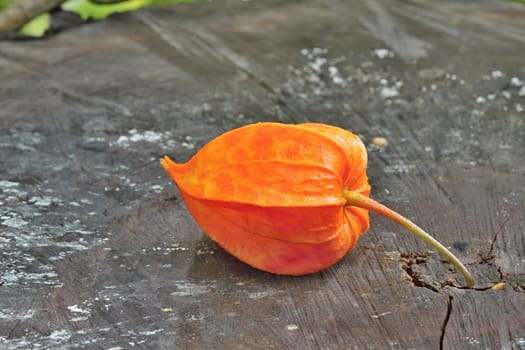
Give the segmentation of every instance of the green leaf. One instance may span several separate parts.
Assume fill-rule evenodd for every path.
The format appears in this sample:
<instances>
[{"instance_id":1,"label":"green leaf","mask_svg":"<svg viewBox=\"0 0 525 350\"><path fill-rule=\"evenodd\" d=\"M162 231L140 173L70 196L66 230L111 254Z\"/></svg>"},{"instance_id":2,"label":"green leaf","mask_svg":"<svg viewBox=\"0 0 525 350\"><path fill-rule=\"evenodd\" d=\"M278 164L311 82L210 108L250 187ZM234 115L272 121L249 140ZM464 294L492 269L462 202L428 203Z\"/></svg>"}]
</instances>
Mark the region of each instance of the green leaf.
<instances>
[{"instance_id":1,"label":"green leaf","mask_svg":"<svg viewBox=\"0 0 525 350\"><path fill-rule=\"evenodd\" d=\"M120 2L112 3L96 3L89 0L65 0L61 6L62 10L68 11L76 13L84 20L92 19L97 20L103 19L115 13L131 11L147 6L154 5L161 5L183 3L191 3L203 0L124 0ZM1 1L9 1L7 0L0 0Z\"/></svg>"},{"instance_id":2,"label":"green leaf","mask_svg":"<svg viewBox=\"0 0 525 350\"><path fill-rule=\"evenodd\" d=\"M0 11L12 5L15 1L16 0L0 0Z\"/></svg>"},{"instance_id":3,"label":"green leaf","mask_svg":"<svg viewBox=\"0 0 525 350\"><path fill-rule=\"evenodd\" d=\"M152 0L129 0L116 3L104 4L97 4L87 0L68 0L62 3L61 8L66 11L77 13L83 20L87 20L91 18L97 20L103 19L115 13L131 11L151 4Z\"/></svg>"},{"instance_id":4,"label":"green leaf","mask_svg":"<svg viewBox=\"0 0 525 350\"><path fill-rule=\"evenodd\" d=\"M198 2L204 0L152 0L151 6L155 6L171 4L188 3ZM206 1L210 1L212 0L208 0Z\"/></svg>"},{"instance_id":5,"label":"green leaf","mask_svg":"<svg viewBox=\"0 0 525 350\"><path fill-rule=\"evenodd\" d=\"M29 22L24 25L19 31L22 34L29 36L35 37L39 37L43 36L45 32L46 32L50 25L50 13L44 13L34 18Z\"/></svg>"}]
</instances>

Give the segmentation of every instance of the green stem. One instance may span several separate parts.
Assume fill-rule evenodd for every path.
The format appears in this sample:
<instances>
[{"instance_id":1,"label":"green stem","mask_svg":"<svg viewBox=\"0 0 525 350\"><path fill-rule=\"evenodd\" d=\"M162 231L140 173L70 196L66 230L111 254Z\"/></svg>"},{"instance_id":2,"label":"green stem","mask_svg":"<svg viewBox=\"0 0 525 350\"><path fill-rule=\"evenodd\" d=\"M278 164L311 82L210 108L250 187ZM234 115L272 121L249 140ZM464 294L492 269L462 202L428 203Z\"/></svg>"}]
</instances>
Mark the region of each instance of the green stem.
<instances>
[{"instance_id":1,"label":"green stem","mask_svg":"<svg viewBox=\"0 0 525 350\"><path fill-rule=\"evenodd\" d=\"M354 206L370 210L380 214L401 225L422 239L434 248L459 270L464 277L468 287L472 288L474 284L473 278L467 269L448 249L426 232L412 222L396 212L370 198L355 192L344 190L342 196L347 200L347 205Z\"/></svg>"}]
</instances>

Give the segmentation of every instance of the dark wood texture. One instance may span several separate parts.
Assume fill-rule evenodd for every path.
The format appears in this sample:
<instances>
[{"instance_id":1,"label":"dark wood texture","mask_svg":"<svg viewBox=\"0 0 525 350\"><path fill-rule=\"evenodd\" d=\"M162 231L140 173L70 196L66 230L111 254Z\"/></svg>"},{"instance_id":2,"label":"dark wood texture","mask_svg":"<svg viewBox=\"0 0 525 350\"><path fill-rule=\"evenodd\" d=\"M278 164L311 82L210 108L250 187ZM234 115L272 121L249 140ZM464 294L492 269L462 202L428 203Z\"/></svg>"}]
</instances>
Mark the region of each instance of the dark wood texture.
<instances>
[{"instance_id":1,"label":"dark wood texture","mask_svg":"<svg viewBox=\"0 0 525 350\"><path fill-rule=\"evenodd\" d=\"M525 29L525 6L501 1L367 1L222 1L143 10L84 25L42 41L0 42L0 349L131 349L525 349ZM372 214L370 230L339 264L320 273L298 278L275 276L255 270L234 259L203 235L188 213L175 187L158 164L163 153L184 162L215 135L248 123L271 120L292 123L315 121L341 126L361 135L368 148L372 196L416 221L465 261L476 277L476 289L463 289L463 279L418 239L389 221ZM388 146L380 148L371 142L376 135L387 138ZM505 282L503 290L489 289L498 282Z\"/></svg>"}]
</instances>

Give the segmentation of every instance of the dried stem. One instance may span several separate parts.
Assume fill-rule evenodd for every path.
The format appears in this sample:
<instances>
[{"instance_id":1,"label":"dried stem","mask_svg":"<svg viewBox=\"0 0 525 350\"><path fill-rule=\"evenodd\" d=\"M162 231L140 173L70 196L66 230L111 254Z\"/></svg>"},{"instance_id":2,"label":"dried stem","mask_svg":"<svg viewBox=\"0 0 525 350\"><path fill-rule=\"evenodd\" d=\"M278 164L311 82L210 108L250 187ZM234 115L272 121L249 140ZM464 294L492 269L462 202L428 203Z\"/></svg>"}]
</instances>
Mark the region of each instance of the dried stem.
<instances>
[{"instance_id":1,"label":"dried stem","mask_svg":"<svg viewBox=\"0 0 525 350\"><path fill-rule=\"evenodd\" d=\"M355 192L345 190L342 194L349 206L354 206L370 210L380 214L401 225L422 239L434 248L460 271L464 277L468 287L472 288L474 284L473 278L467 269L448 249L418 226L406 218L394 211L370 198Z\"/></svg>"}]
</instances>

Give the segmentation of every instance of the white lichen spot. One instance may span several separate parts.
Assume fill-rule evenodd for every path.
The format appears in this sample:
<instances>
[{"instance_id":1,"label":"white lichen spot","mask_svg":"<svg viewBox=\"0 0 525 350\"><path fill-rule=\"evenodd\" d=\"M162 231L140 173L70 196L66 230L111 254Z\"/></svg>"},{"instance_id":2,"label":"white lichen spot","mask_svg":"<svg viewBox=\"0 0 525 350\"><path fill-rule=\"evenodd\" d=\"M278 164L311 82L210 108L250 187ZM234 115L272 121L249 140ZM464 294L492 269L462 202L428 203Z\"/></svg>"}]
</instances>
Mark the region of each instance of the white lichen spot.
<instances>
[{"instance_id":1,"label":"white lichen spot","mask_svg":"<svg viewBox=\"0 0 525 350\"><path fill-rule=\"evenodd\" d=\"M171 132L164 132L164 133L148 130L140 132L136 129L132 129L128 131L128 135L121 135L112 145L120 146L125 148L129 147L133 143L143 142L152 143L165 143L160 145L163 147L166 148L173 146L173 142L170 141L171 137Z\"/></svg>"},{"instance_id":2,"label":"white lichen spot","mask_svg":"<svg viewBox=\"0 0 525 350\"><path fill-rule=\"evenodd\" d=\"M17 216L16 216L8 218L4 217L2 217L2 219L1 224L12 228L20 228L25 226L29 223L28 222Z\"/></svg>"},{"instance_id":3,"label":"white lichen spot","mask_svg":"<svg viewBox=\"0 0 525 350\"><path fill-rule=\"evenodd\" d=\"M491 72L491 75L492 79L496 79L504 77L504 74L499 70L495 70Z\"/></svg>"},{"instance_id":4,"label":"white lichen spot","mask_svg":"<svg viewBox=\"0 0 525 350\"><path fill-rule=\"evenodd\" d=\"M486 99L484 97L480 96L479 95L476 99L476 103L485 103L486 101Z\"/></svg>"},{"instance_id":5,"label":"white lichen spot","mask_svg":"<svg viewBox=\"0 0 525 350\"><path fill-rule=\"evenodd\" d=\"M310 74L307 79L309 81L307 82L313 83L317 83L321 82L321 78L318 75L314 74Z\"/></svg>"},{"instance_id":6,"label":"white lichen spot","mask_svg":"<svg viewBox=\"0 0 525 350\"><path fill-rule=\"evenodd\" d=\"M133 129L129 131L129 132L131 136L129 137L129 141L133 142L137 142L144 141L153 143L156 142L160 141L163 137L162 133L155 132L150 130L147 130L142 133L140 133L135 129Z\"/></svg>"},{"instance_id":7,"label":"white lichen spot","mask_svg":"<svg viewBox=\"0 0 525 350\"><path fill-rule=\"evenodd\" d=\"M521 104L517 103L515 106L516 112L520 113L524 111L525 110L523 106Z\"/></svg>"},{"instance_id":8,"label":"white lichen spot","mask_svg":"<svg viewBox=\"0 0 525 350\"><path fill-rule=\"evenodd\" d=\"M525 96L525 86L523 86L518 93L518 96L522 97Z\"/></svg>"},{"instance_id":9,"label":"white lichen spot","mask_svg":"<svg viewBox=\"0 0 525 350\"><path fill-rule=\"evenodd\" d=\"M190 317L186 320L189 321L201 321L205 319L204 315L200 314L196 315L190 315Z\"/></svg>"},{"instance_id":10,"label":"white lichen spot","mask_svg":"<svg viewBox=\"0 0 525 350\"><path fill-rule=\"evenodd\" d=\"M392 312L390 311L386 311L388 312L384 312L377 314L375 314L371 315L371 318L375 318L375 319L385 316L392 314Z\"/></svg>"},{"instance_id":11,"label":"white lichen spot","mask_svg":"<svg viewBox=\"0 0 525 350\"><path fill-rule=\"evenodd\" d=\"M315 56L320 55L326 55L328 53L328 49L326 48L324 48L314 47L311 52L311 54Z\"/></svg>"},{"instance_id":12,"label":"white lichen spot","mask_svg":"<svg viewBox=\"0 0 525 350\"><path fill-rule=\"evenodd\" d=\"M188 135L189 136L185 136L184 139L186 141L181 142L181 146L187 149L191 149L190 150L195 148L195 144L192 137Z\"/></svg>"},{"instance_id":13,"label":"white lichen spot","mask_svg":"<svg viewBox=\"0 0 525 350\"><path fill-rule=\"evenodd\" d=\"M56 343L60 343L69 340L71 337L71 333L67 330L56 330L58 331L53 331L47 338L51 341Z\"/></svg>"},{"instance_id":14,"label":"white lichen spot","mask_svg":"<svg viewBox=\"0 0 525 350\"><path fill-rule=\"evenodd\" d=\"M102 137L84 137L84 141L87 143L102 143L106 141L106 139Z\"/></svg>"},{"instance_id":15,"label":"white lichen spot","mask_svg":"<svg viewBox=\"0 0 525 350\"><path fill-rule=\"evenodd\" d=\"M388 57L392 57L394 56L393 52L392 52L387 49L383 48L378 48L380 49L375 49L373 52L374 55L380 59L383 59Z\"/></svg>"},{"instance_id":16,"label":"white lichen spot","mask_svg":"<svg viewBox=\"0 0 525 350\"><path fill-rule=\"evenodd\" d=\"M19 183L15 182L13 182L5 180L1 180L0 183L0 189L5 192L9 191L7 190L19 186Z\"/></svg>"},{"instance_id":17,"label":"white lichen spot","mask_svg":"<svg viewBox=\"0 0 525 350\"><path fill-rule=\"evenodd\" d=\"M90 200L85 198L81 198L83 199L80 199L80 201L82 204L86 204L90 205L94 203Z\"/></svg>"},{"instance_id":18,"label":"white lichen spot","mask_svg":"<svg viewBox=\"0 0 525 350\"><path fill-rule=\"evenodd\" d=\"M77 316L79 317L74 317L69 320L72 322L81 322L86 321L90 318L86 316Z\"/></svg>"},{"instance_id":19,"label":"white lichen spot","mask_svg":"<svg viewBox=\"0 0 525 350\"><path fill-rule=\"evenodd\" d=\"M505 90L500 93L507 99L510 99L511 97L511 93L509 91Z\"/></svg>"},{"instance_id":20,"label":"white lichen spot","mask_svg":"<svg viewBox=\"0 0 525 350\"><path fill-rule=\"evenodd\" d=\"M75 305L67 306L67 308L70 312L75 313L86 314L90 314L91 312L87 310L83 309L76 304Z\"/></svg>"},{"instance_id":21,"label":"white lichen spot","mask_svg":"<svg viewBox=\"0 0 525 350\"><path fill-rule=\"evenodd\" d=\"M320 73L321 71L322 66L327 63L327 59L323 57L316 57L314 61L308 63L308 67L309 67L314 71L317 73Z\"/></svg>"},{"instance_id":22,"label":"white lichen spot","mask_svg":"<svg viewBox=\"0 0 525 350\"><path fill-rule=\"evenodd\" d=\"M148 336L157 334L158 333L162 332L165 330L161 328L160 329L156 329L149 331L142 331L138 333L141 335Z\"/></svg>"},{"instance_id":23,"label":"white lichen spot","mask_svg":"<svg viewBox=\"0 0 525 350\"><path fill-rule=\"evenodd\" d=\"M267 297L272 295L274 293L272 293L268 291L259 291L255 292L252 292L248 293L248 297L249 299L253 299L255 300Z\"/></svg>"},{"instance_id":24,"label":"white lichen spot","mask_svg":"<svg viewBox=\"0 0 525 350\"><path fill-rule=\"evenodd\" d=\"M287 330L290 331L294 331L299 329L299 327L297 325L293 324L288 324L286 327Z\"/></svg>"},{"instance_id":25,"label":"white lichen spot","mask_svg":"<svg viewBox=\"0 0 525 350\"><path fill-rule=\"evenodd\" d=\"M216 252L213 249L209 248L199 248L198 250L197 248L196 254L197 256L201 255L210 254L212 255Z\"/></svg>"},{"instance_id":26,"label":"white lichen spot","mask_svg":"<svg viewBox=\"0 0 525 350\"><path fill-rule=\"evenodd\" d=\"M151 187L150 185L150 190L156 193L161 193L163 190L163 186L159 185L152 185Z\"/></svg>"},{"instance_id":27,"label":"white lichen spot","mask_svg":"<svg viewBox=\"0 0 525 350\"><path fill-rule=\"evenodd\" d=\"M393 87L385 87L383 88L382 88L380 93L383 98L389 98L394 97L399 95L399 90Z\"/></svg>"},{"instance_id":28,"label":"white lichen spot","mask_svg":"<svg viewBox=\"0 0 525 350\"><path fill-rule=\"evenodd\" d=\"M334 66L329 66L328 69L330 77L331 77L334 84L343 86L344 85L346 84L345 80L342 77L339 72L338 68Z\"/></svg>"},{"instance_id":29,"label":"white lichen spot","mask_svg":"<svg viewBox=\"0 0 525 350\"><path fill-rule=\"evenodd\" d=\"M47 196L32 196L28 201L28 203L38 206L46 207L51 205L54 202L55 198Z\"/></svg>"},{"instance_id":30,"label":"white lichen spot","mask_svg":"<svg viewBox=\"0 0 525 350\"><path fill-rule=\"evenodd\" d=\"M7 309L3 309L5 310L0 310L0 320L24 320L32 318L36 313L35 310L30 309L23 312L18 311L20 310Z\"/></svg>"},{"instance_id":31,"label":"white lichen spot","mask_svg":"<svg viewBox=\"0 0 525 350\"><path fill-rule=\"evenodd\" d=\"M344 79L342 77L338 76L334 77L333 78L333 83L337 85L344 86L346 84Z\"/></svg>"},{"instance_id":32,"label":"white lichen spot","mask_svg":"<svg viewBox=\"0 0 525 350\"><path fill-rule=\"evenodd\" d=\"M176 296L193 296L205 294L210 293L215 286L208 284L198 284L187 281L176 281L175 288L178 289L170 294Z\"/></svg>"},{"instance_id":33,"label":"white lichen spot","mask_svg":"<svg viewBox=\"0 0 525 350\"><path fill-rule=\"evenodd\" d=\"M466 339L470 345L477 345L482 343L478 340L472 337L466 337Z\"/></svg>"},{"instance_id":34,"label":"white lichen spot","mask_svg":"<svg viewBox=\"0 0 525 350\"><path fill-rule=\"evenodd\" d=\"M512 343L518 346L520 346L520 348L525 348L525 338L521 337L519 338L517 338L512 341Z\"/></svg>"},{"instance_id":35,"label":"white lichen spot","mask_svg":"<svg viewBox=\"0 0 525 350\"><path fill-rule=\"evenodd\" d=\"M519 87L523 85L524 83L524 81L516 77L512 77L510 81L510 84L513 86Z\"/></svg>"},{"instance_id":36,"label":"white lichen spot","mask_svg":"<svg viewBox=\"0 0 525 350\"><path fill-rule=\"evenodd\" d=\"M389 165L384 168L384 172L392 174L393 173L408 173L416 168L414 164L409 164L399 163L397 164L393 164Z\"/></svg>"},{"instance_id":37,"label":"white lichen spot","mask_svg":"<svg viewBox=\"0 0 525 350\"><path fill-rule=\"evenodd\" d=\"M190 249L187 247L180 246L180 244L176 243L174 244L173 244L169 247L165 248L165 250L169 252L170 251L186 251ZM154 248L153 250L155 250Z\"/></svg>"},{"instance_id":38,"label":"white lichen spot","mask_svg":"<svg viewBox=\"0 0 525 350\"><path fill-rule=\"evenodd\" d=\"M17 273L13 271L11 271L3 275L2 275L2 280L8 284L13 284L16 282L20 283L21 280L26 282L30 281L36 284L53 285L57 283L56 277L57 279L58 275L53 271L38 273L27 273L21 272Z\"/></svg>"}]
</instances>

